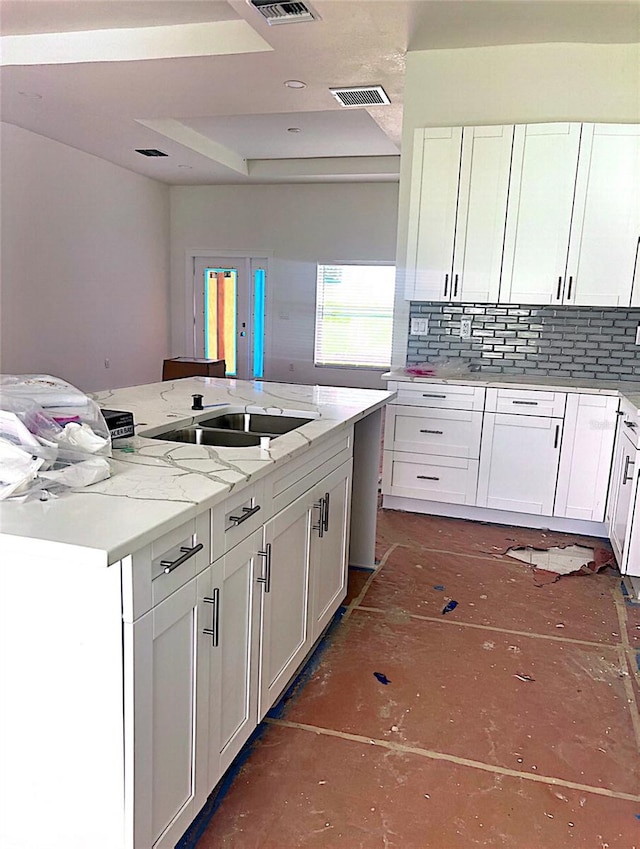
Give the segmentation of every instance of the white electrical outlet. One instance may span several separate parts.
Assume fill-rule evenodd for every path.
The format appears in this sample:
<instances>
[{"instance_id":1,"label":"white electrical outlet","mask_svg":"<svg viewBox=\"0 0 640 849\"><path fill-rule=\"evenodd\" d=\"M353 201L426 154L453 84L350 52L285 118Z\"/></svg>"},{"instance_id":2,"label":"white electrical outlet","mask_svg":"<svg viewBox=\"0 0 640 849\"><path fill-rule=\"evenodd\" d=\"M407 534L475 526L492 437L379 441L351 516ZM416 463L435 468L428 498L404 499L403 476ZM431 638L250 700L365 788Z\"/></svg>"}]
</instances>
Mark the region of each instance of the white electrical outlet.
<instances>
[{"instance_id":1,"label":"white electrical outlet","mask_svg":"<svg viewBox=\"0 0 640 849\"><path fill-rule=\"evenodd\" d=\"M411 318L410 333L412 335L426 335L428 330L428 318Z\"/></svg>"},{"instance_id":2,"label":"white electrical outlet","mask_svg":"<svg viewBox=\"0 0 640 849\"><path fill-rule=\"evenodd\" d=\"M636 345L640 345L640 325L638 325L636 332L635 343Z\"/></svg>"},{"instance_id":3,"label":"white electrical outlet","mask_svg":"<svg viewBox=\"0 0 640 849\"><path fill-rule=\"evenodd\" d=\"M461 318L460 335L461 339L469 339L471 336L471 323L472 323L470 318Z\"/></svg>"}]
</instances>

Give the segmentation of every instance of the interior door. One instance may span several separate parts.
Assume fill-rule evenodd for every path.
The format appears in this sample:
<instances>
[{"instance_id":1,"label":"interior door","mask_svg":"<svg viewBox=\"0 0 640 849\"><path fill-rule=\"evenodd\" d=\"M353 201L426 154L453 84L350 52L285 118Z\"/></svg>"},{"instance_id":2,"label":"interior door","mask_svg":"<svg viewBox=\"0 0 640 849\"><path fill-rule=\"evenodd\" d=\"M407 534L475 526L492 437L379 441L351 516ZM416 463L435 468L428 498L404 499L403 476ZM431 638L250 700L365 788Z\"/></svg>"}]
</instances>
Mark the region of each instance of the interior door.
<instances>
[{"instance_id":1,"label":"interior door","mask_svg":"<svg viewBox=\"0 0 640 849\"><path fill-rule=\"evenodd\" d=\"M252 257L210 257L194 257L194 356L212 359L224 359L226 364L226 376L242 379L260 379L264 376L266 261Z\"/></svg>"}]
</instances>

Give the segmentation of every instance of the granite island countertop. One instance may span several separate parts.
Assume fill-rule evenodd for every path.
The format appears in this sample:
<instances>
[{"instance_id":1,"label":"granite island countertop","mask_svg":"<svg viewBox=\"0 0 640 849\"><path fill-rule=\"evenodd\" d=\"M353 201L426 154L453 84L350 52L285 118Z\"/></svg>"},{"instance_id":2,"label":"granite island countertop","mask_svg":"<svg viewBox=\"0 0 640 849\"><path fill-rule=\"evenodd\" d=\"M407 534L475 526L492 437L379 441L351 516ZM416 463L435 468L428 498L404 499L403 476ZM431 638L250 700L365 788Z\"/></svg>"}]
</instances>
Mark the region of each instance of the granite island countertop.
<instances>
[{"instance_id":1,"label":"granite island countertop","mask_svg":"<svg viewBox=\"0 0 640 849\"><path fill-rule=\"evenodd\" d=\"M602 394L618 396L626 400L640 415L640 381L612 381L563 377L487 373L480 371L467 373L461 376L443 377L410 375L403 370L392 370L382 375L382 379L387 382L407 382L483 386L487 388L538 389L550 391L569 392L584 394Z\"/></svg>"},{"instance_id":2,"label":"granite island countertop","mask_svg":"<svg viewBox=\"0 0 640 849\"><path fill-rule=\"evenodd\" d=\"M110 479L47 501L0 502L0 543L26 545L35 553L58 545L61 558L67 545L80 546L105 552L105 562L112 563L155 538L160 529L167 531L224 500L228 493L262 477L276 467L383 406L395 396L389 391L245 381L198 377L100 392L92 396L102 407L133 412L136 436L114 443ZM271 441L268 447L217 447L169 442L152 438L152 434L193 424L226 410L281 414L287 410L309 415L314 420ZM203 394L203 411L191 410L193 393ZM207 405L227 405L211 409Z\"/></svg>"}]
</instances>

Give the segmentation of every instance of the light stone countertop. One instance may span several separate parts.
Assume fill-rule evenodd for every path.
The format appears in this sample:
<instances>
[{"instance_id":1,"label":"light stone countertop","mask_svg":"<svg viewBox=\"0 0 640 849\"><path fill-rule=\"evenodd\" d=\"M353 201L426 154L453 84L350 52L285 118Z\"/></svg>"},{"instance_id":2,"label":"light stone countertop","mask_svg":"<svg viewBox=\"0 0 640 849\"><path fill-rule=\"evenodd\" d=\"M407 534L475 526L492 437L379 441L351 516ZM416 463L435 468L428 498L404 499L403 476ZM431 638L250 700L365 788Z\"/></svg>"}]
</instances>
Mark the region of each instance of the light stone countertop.
<instances>
[{"instance_id":1,"label":"light stone countertop","mask_svg":"<svg viewBox=\"0 0 640 849\"><path fill-rule=\"evenodd\" d=\"M368 415L395 397L392 391L268 383L210 378L192 378L119 389L92 395L101 407L134 412L136 437L115 442L111 464L112 476L107 480L48 501L0 502L0 548L11 554L26 545L32 553L51 553L52 543L58 547L58 557L64 557L65 546L80 546L104 552L105 562L111 563L149 542L161 532L167 531L222 501L231 492L270 473L276 466L307 450L313 444ZM298 429L272 440L268 448L250 447L237 448L184 444L157 440L144 435L179 428L227 411L282 413L287 411L308 412L314 420ZM203 394L204 411L191 411L193 393ZM205 405L230 404L208 410Z\"/></svg>"},{"instance_id":2,"label":"light stone countertop","mask_svg":"<svg viewBox=\"0 0 640 849\"><path fill-rule=\"evenodd\" d=\"M442 377L409 375L403 370L393 370L382 375L383 380L389 382L404 382L469 385L499 388L543 389L549 391L615 395L625 399L640 415L640 381L636 382L614 380L610 381L589 379L585 380L567 377L556 378L549 376L517 375L507 374L490 374L481 371L468 373L461 376Z\"/></svg>"}]
</instances>

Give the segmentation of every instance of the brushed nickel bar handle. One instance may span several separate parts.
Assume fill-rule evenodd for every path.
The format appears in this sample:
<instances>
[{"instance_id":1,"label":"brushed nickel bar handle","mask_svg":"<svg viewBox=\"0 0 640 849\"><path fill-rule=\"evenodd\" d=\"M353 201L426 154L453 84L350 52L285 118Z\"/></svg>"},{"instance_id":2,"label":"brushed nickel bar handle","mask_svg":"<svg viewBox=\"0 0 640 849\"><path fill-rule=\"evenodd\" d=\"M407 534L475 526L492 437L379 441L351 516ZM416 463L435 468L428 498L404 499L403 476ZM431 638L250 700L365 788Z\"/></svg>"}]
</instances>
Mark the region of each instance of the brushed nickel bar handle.
<instances>
[{"instance_id":1,"label":"brushed nickel bar handle","mask_svg":"<svg viewBox=\"0 0 640 849\"><path fill-rule=\"evenodd\" d=\"M455 274L454 281L454 287L453 298L457 297L458 290L458 286L459 274Z\"/></svg>"},{"instance_id":2,"label":"brushed nickel bar handle","mask_svg":"<svg viewBox=\"0 0 640 849\"><path fill-rule=\"evenodd\" d=\"M329 531L329 514L330 498L330 494L331 493L327 492L322 500L324 505L323 510L323 516L322 520L324 531L325 533Z\"/></svg>"},{"instance_id":3,"label":"brushed nickel bar handle","mask_svg":"<svg viewBox=\"0 0 640 849\"><path fill-rule=\"evenodd\" d=\"M190 548L184 546L180 547L180 551L184 553L174 561L161 560L160 564L163 568L164 574L169 574L197 553L203 548L203 544L201 543Z\"/></svg>"},{"instance_id":4,"label":"brushed nickel bar handle","mask_svg":"<svg viewBox=\"0 0 640 849\"><path fill-rule=\"evenodd\" d=\"M206 597L202 600L206 603L213 605L212 622L212 629L203 629L203 634L212 636L212 647L218 647L219 643L219 596L220 592L219 588L214 588L212 598Z\"/></svg>"},{"instance_id":5,"label":"brushed nickel bar handle","mask_svg":"<svg viewBox=\"0 0 640 849\"><path fill-rule=\"evenodd\" d=\"M441 430L420 429L420 433L426 433L430 434L443 435L443 431Z\"/></svg>"},{"instance_id":6,"label":"brushed nickel bar handle","mask_svg":"<svg viewBox=\"0 0 640 849\"><path fill-rule=\"evenodd\" d=\"M534 401L514 400L511 402L515 405L523 405L534 406L538 405L539 402Z\"/></svg>"},{"instance_id":7,"label":"brushed nickel bar handle","mask_svg":"<svg viewBox=\"0 0 640 849\"><path fill-rule=\"evenodd\" d=\"M250 508L246 507L242 507L243 515L241 516L237 516L229 515L229 521L233 522L237 526L241 524L247 520L261 509L260 505L256 505Z\"/></svg>"},{"instance_id":8,"label":"brushed nickel bar handle","mask_svg":"<svg viewBox=\"0 0 640 849\"><path fill-rule=\"evenodd\" d=\"M265 584L265 593L270 593L271 575L271 543L267 543L265 547L266 551L258 551L258 556L266 558L265 569L265 576L257 577L257 582Z\"/></svg>"},{"instance_id":9,"label":"brushed nickel bar handle","mask_svg":"<svg viewBox=\"0 0 640 849\"><path fill-rule=\"evenodd\" d=\"M445 399L447 398L447 394L422 393L422 397L428 398Z\"/></svg>"},{"instance_id":10,"label":"brushed nickel bar handle","mask_svg":"<svg viewBox=\"0 0 640 849\"><path fill-rule=\"evenodd\" d=\"M320 514L318 524L312 526L312 529L318 531L318 537L321 538L323 537L325 528L324 525L324 498L320 498L318 502L313 505L313 509L320 509Z\"/></svg>"},{"instance_id":11,"label":"brushed nickel bar handle","mask_svg":"<svg viewBox=\"0 0 640 849\"><path fill-rule=\"evenodd\" d=\"M556 425L554 443L554 449L558 448L559 440L560 424Z\"/></svg>"},{"instance_id":12,"label":"brushed nickel bar handle","mask_svg":"<svg viewBox=\"0 0 640 849\"><path fill-rule=\"evenodd\" d=\"M444 294L445 299L448 295L449 273L445 274L444 293Z\"/></svg>"},{"instance_id":13,"label":"brushed nickel bar handle","mask_svg":"<svg viewBox=\"0 0 640 849\"><path fill-rule=\"evenodd\" d=\"M562 276L559 276L558 280L558 284L556 298L558 300L560 300L561 296L562 278Z\"/></svg>"},{"instance_id":14,"label":"brushed nickel bar handle","mask_svg":"<svg viewBox=\"0 0 640 849\"><path fill-rule=\"evenodd\" d=\"M438 481L441 478L434 476L417 475L417 479L430 480Z\"/></svg>"},{"instance_id":15,"label":"brushed nickel bar handle","mask_svg":"<svg viewBox=\"0 0 640 849\"><path fill-rule=\"evenodd\" d=\"M628 454L625 458L625 464L623 472L623 476L622 485L625 485L633 479L633 473L628 477L629 467L634 466L634 462Z\"/></svg>"}]
</instances>

